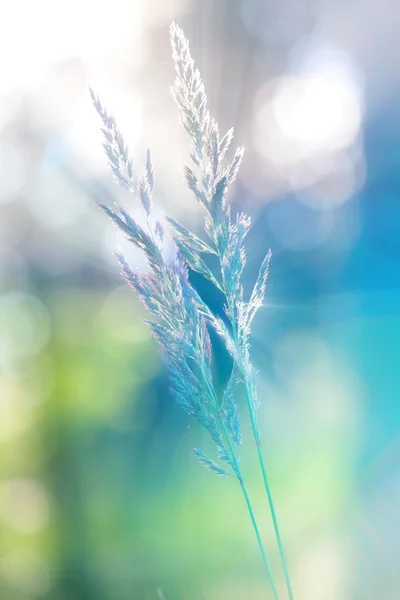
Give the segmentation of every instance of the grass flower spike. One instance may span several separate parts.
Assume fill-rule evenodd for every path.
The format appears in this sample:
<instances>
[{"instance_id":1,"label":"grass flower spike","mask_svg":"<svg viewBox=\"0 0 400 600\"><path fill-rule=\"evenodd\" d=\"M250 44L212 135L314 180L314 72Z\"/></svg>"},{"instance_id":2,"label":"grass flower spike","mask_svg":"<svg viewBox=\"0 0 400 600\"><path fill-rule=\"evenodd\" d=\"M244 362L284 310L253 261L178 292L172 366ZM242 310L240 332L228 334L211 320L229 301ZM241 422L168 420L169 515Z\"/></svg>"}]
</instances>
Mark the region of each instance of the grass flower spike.
<instances>
[{"instance_id":1,"label":"grass flower spike","mask_svg":"<svg viewBox=\"0 0 400 600\"><path fill-rule=\"evenodd\" d=\"M147 273L132 269L121 254L116 254L124 280L135 290L151 316L148 323L159 345L162 357L168 368L172 391L179 405L207 431L215 446L215 456L209 456L196 446L192 448L194 454L203 465L218 475L233 475L239 482L250 516L275 600L279 600L277 587L269 564L239 463L239 453L242 437L235 394L238 386L243 385L248 410L290 600L293 595L273 502L262 454L257 418L258 399L255 372L250 359L249 340L253 319L263 303L271 253L267 252L252 291L247 299L241 282L246 260L245 240L250 227L250 218L243 213L232 216L226 197L227 188L235 179L244 154L243 147L236 148L231 161L225 164L225 159L233 140L233 128L221 136L216 122L209 114L204 86L191 56L188 42L180 28L173 23L170 32L176 79L171 91L179 109L180 119L191 140L190 165L184 166L184 176L188 187L205 212L204 241L176 220L166 217L176 248L175 260L167 263L163 256L164 224L152 215L152 197L154 182L154 170L150 154L147 150L144 173L135 180L129 151L113 117L107 112L94 92L90 90L93 103L102 121L103 144L115 182L131 192L142 208L144 225L139 224L122 208L111 209L103 204L99 205L130 241L145 254L149 268ZM212 374L213 354L209 334L210 326L219 334L232 358L232 371L223 393L217 393ZM226 320L214 315L189 282L188 269L196 271L214 285L223 296ZM204 260L204 255L215 255L219 266L217 273L213 273Z\"/></svg>"},{"instance_id":2,"label":"grass flower spike","mask_svg":"<svg viewBox=\"0 0 400 600\"><path fill-rule=\"evenodd\" d=\"M289 597L293 600L293 593L276 514L262 452L257 419L258 397L254 371L249 354L249 338L252 322L257 311L263 303L271 254L269 250L260 268L259 273L249 300L245 302L241 278L246 261L244 241L250 227L250 218L242 213L232 220L230 208L225 199L226 188L236 178L244 153L243 147L237 148L231 163L224 167L223 160L233 138L233 128L220 139L219 126L210 116L207 106L207 99L199 71L195 67L190 53L189 44L181 28L172 23L170 32L172 51L176 72L176 80L171 91L179 109L181 122L191 138L193 146L190 157L199 172L198 178L189 166L185 167L186 181L196 198L206 209L205 227L212 249L218 256L220 269L220 282L218 286L225 297L225 311L231 327L230 334L224 333L227 348L231 353L244 385L248 409L265 488L268 500ZM177 244L181 236L179 229L175 227Z\"/></svg>"}]
</instances>

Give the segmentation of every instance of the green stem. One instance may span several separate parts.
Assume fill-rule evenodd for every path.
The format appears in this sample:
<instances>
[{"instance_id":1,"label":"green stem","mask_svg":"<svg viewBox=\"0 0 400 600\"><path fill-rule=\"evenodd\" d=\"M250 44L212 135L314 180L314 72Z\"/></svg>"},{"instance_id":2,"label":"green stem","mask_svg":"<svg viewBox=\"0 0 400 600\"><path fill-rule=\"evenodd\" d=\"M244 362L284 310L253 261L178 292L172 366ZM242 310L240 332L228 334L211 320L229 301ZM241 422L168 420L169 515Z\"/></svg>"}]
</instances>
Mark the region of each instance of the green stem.
<instances>
[{"instance_id":1,"label":"green stem","mask_svg":"<svg viewBox=\"0 0 400 600\"><path fill-rule=\"evenodd\" d=\"M221 268L222 286L227 303L228 313L232 328L233 339L235 344L238 355L238 366L242 374L245 388L246 401L251 422L252 429L256 444L259 463L267 496L277 544L283 569L286 585L290 600L294 600L292 587L279 528L274 504L262 453L259 433L257 424L254 413L254 404L249 387L248 375L243 364L242 350L238 338L236 326L235 305L226 290L226 283L222 266L223 258L219 245L217 243L217 252Z\"/></svg>"},{"instance_id":2,"label":"green stem","mask_svg":"<svg viewBox=\"0 0 400 600\"><path fill-rule=\"evenodd\" d=\"M240 484L246 503L257 539L258 544L273 592L275 600L279 600L277 589L269 562L265 550L257 523L250 499L246 487L244 483L239 464L239 460L236 453L222 417L219 415L220 424L228 444L231 457L233 470ZM214 406L217 410L219 409L218 402L214 389L212 389L206 376L202 365L199 366L205 383L213 400Z\"/></svg>"},{"instance_id":3,"label":"green stem","mask_svg":"<svg viewBox=\"0 0 400 600\"><path fill-rule=\"evenodd\" d=\"M290 579L289 572L279 528L274 504L264 461L261 449L261 445L258 427L254 412L254 402L250 390L248 375L244 366L242 354L237 334L236 328L234 308L231 303L229 307L230 318L232 327L233 338L239 357L239 368L242 373L245 390L246 401L251 422L251 426L256 444L259 463L268 500L272 521L281 561L286 585L290 600L294 600L292 584Z\"/></svg>"},{"instance_id":4,"label":"green stem","mask_svg":"<svg viewBox=\"0 0 400 600\"><path fill-rule=\"evenodd\" d=\"M241 487L256 536L257 540L264 564L266 568L274 596L275 600L279 600L277 589L269 562L265 550L257 523L250 499L245 485L242 476L236 454L222 418L221 421L222 428L227 439L233 463L233 469Z\"/></svg>"},{"instance_id":5,"label":"green stem","mask_svg":"<svg viewBox=\"0 0 400 600\"><path fill-rule=\"evenodd\" d=\"M239 477L239 482L241 486L243 494L244 495L253 526L257 539L260 551L266 568L268 573L269 578L273 592L275 600L279 600L279 598L276 586L268 559L267 558L254 513L250 501L247 490L242 479Z\"/></svg>"},{"instance_id":6,"label":"green stem","mask_svg":"<svg viewBox=\"0 0 400 600\"><path fill-rule=\"evenodd\" d=\"M267 495L274 529L285 578L286 585L290 600L294 600L293 592L290 577L279 528L274 504L268 478L264 461L261 449L261 445L258 428L257 424L255 420L252 408L252 401L248 387L247 381L245 379L245 388L246 400L250 416L253 433L255 438L259 462L265 488Z\"/></svg>"}]
</instances>

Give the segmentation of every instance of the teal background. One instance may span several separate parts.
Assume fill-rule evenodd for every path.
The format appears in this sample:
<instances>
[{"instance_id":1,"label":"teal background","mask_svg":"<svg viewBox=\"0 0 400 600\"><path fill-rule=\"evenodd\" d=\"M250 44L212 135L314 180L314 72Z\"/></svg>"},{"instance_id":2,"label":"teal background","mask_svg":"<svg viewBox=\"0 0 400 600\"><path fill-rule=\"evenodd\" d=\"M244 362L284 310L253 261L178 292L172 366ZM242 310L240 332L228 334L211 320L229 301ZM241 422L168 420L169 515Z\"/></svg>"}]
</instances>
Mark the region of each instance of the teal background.
<instances>
[{"instance_id":1,"label":"teal background","mask_svg":"<svg viewBox=\"0 0 400 600\"><path fill-rule=\"evenodd\" d=\"M254 600L271 597L244 501L234 480L218 478L201 467L189 451L192 443L208 449L206 437L175 405L169 393L168 378L146 326L144 310L120 279L111 252L123 243L93 201L120 202L135 212L134 199L113 184L101 151L100 129L85 86L90 81L125 131L140 174L148 144L152 149L156 168L155 206L200 232L203 216L182 183L181 170L188 153L168 88L174 77L167 30L173 18L184 28L207 89L211 111L224 130L235 125L235 141L246 146L245 162L231 195L232 208L252 215L245 282L249 289L268 247L273 253L266 302L255 323L252 350L259 377L261 404L259 415L263 446L297 600L397 600L400 596L399 568L400 542L400 376L400 254L399 249L400 129L398 51L399 5L393 0L363 2L231 0L124 2L34 2L18 1L4 4L2 34L3 75L0 68L0 359L0 598L7 600ZM311 162L285 162L297 140L285 147L283 163L274 162L273 134L257 121L261 105L281 77L292 76L307 44L335 49L334 59L350 65L361 98L360 123L347 147L335 150L329 186L297 188L293 181L311 173L327 148L321 145ZM284 597L284 585L246 414L242 409L244 441L241 459L271 562ZM356 182L348 193L336 166L345 154ZM194 276L192 282L217 312L221 299L204 282ZM227 373L226 357L214 339L218 378ZM322 103L314 138L318 139L331 115ZM345 97L340 119L352 113ZM130 254L131 262L144 266L137 255Z\"/></svg>"}]
</instances>

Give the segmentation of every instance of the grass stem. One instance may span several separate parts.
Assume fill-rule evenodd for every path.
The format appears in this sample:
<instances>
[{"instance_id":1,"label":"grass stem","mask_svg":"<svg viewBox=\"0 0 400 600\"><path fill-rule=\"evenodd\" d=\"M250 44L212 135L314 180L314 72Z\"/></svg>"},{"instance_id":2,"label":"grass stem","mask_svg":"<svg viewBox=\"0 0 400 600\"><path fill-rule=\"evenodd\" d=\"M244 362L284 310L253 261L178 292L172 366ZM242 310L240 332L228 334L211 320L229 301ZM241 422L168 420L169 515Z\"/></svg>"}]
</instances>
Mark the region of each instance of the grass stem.
<instances>
[{"instance_id":1,"label":"grass stem","mask_svg":"<svg viewBox=\"0 0 400 600\"><path fill-rule=\"evenodd\" d=\"M254 408L255 402L251 395L248 374L242 364L238 364L242 374L245 391L246 402L250 418L253 435L256 443L257 453L262 477L268 500L272 520L276 539L284 575L286 585L289 597L289 600L294 600L293 591L281 536L271 490L262 452L258 426L254 412ZM237 335L234 308L228 301L230 318L232 329L233 338L240 361L242 363L241 350Z\"/></svg>"},{"instance_id":2,"label":"grass stem","mask_svg":"<svg viewBox=\"0 0 400 600\"><path fill-rule=\"evenodd\" d=\"M258 544L273 592L275 600L279 600L276 584L273 575L266 553L255 516L249 496L243 478L239 464L239 460L223 419L219 415L220 426L228 444L230 455L231 455L232 467L239 482L245 499L248 510L257 539ZM214 391L209 387L207 379L205 376L203 365L200 365L200 371L205 384L208 388L214 402L214 406L218 411L218 399Z\"/></svg>"},{"instance_id":3,"label":"grass stem","mask_svg":"<svg viewBox=\"0 0 400 600\"><path fill-rule=\"evenodd\" d=\"M228 433L222 419L221 418L222 427L227 439L233 462L233 466L241 487L256 536L257 540L264 564L265 565L273 592L275 600L279 600L277 589L269 562L265 550L250 499L245 485L243 479L239 465L238 459L237 457Z\"/></svg>"},{"instance_id":4,"label":"grass stem","mask_svg":"<svg viewBox=\"0 0 400 600\"><path fill-rule=\"evenodd\" d=\"M241 486L243 494L245 498L248 510L257 539L260 551L266 568L268 573L269 578L273 592L275 600L279 600L279 596L268 559L266 555L264 547L259 530L255 517L253 509L249 498L247 490L245 486L242 478L239 478L239 482Z\"/></svg>"},{"instance_id":5,"label":"grass stem","mask_svg":"<svg viewBox=\"0 0 400 600\"><path fill-rule=\"evenodd\" d=\"M259 463L262 474L264 485L266 491L277 544L280 556L286 584L290 600L294 600L293 591L286 559L279 527L274 503L262 452L258 426L255 419L252 407L253 405L248 383L245 378L244 384L245 386L246 402L248 407L253 434L256 442L257 451Z\"/></svg>"}]
</instances>

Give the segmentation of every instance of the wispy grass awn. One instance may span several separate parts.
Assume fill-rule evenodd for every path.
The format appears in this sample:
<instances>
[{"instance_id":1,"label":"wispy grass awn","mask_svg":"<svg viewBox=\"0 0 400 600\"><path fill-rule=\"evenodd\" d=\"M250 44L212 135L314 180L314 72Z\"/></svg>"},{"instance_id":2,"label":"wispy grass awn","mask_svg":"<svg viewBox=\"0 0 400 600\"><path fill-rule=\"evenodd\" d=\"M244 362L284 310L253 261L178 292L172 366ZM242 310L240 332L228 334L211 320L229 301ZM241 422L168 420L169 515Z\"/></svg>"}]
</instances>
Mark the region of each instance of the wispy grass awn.
<instances>
[{"instance_id":1,"label":"wispy grass awn","mask_svg":"<svg viewBox=\"0 0 400 600\"><path fill-rule=\"evenodd\" d=\"M93 103L101 119L105 151L116 182L137 197L141 204L144 217L143 227L121 208L113 210L101 203L102 208L133 244L144 252L150 269L148 273L132 270L122 255L117 255L123 277L136 292L154 319L147 321L160 345L162 357L168 367L173 393L183 409L206 429L216 446L216 458L211 458L196 446L192 450L202 464L219 475L236 477L242 490L275 599L280 599L239 463L239 449L242 439L235 395L237 386L243 385L249 416L289 597L293 600L293 592L262 451L257 416L259 402L254 368L250 359L249 340L253 319L263 303L271 253L267 252L250 296L246 300L241 280L246 261L245 239L250 227L250 218L242 212L233 217L225 197L228 186L235 180L245 150L240 146L227 166L223 162L233 140L233 128L221 137L217 123L209 114L204 86L191 56L188 42L183 32L176 24L172 24L170 33L176 78L171 91L178 107L181 121L192 142L190 157L192 165L184 168L185 181L205 212L204 228L207 241L201 239L177 221L166 217L177 251L173 263L167 263L163 256L164 224L153 216L152 205L154 174L151 156L148 150L144 173L135 181L129 150L113 116L107 112L94 92L90 90ZM232 372L222 394L217 393L212 374L212 349L208 330L211 326L221 337L232 358ZM188 278L188 268L198 272L212 283L223 294L226 321L213 314L191 285ZM219 274L213 273L202 258L203 254L213 254L217 259Z\"/></svg>"}]
</instances>

